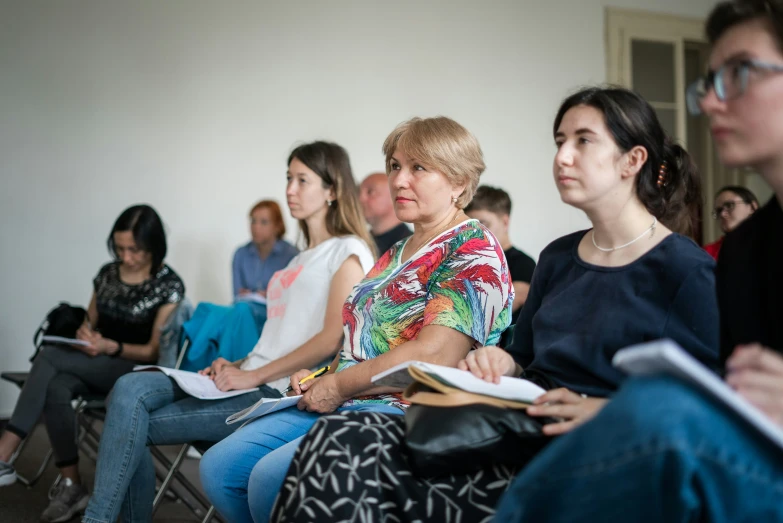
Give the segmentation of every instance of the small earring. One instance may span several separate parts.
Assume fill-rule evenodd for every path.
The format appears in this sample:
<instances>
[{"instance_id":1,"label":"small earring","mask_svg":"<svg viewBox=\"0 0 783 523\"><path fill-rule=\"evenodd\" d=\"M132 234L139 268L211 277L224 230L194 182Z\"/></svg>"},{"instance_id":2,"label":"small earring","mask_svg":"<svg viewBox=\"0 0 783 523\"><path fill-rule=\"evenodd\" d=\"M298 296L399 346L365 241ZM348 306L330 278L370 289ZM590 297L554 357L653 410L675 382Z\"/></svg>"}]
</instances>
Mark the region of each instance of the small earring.
<instances>
[{"instance_id":1,"label":"small earring","mask_svg":"<svg viewBox=\"0 0 783 523\"><path fill-rule=\"evenodd\" d=\"M454 196L451 199L452 203L456 204L458 200L458 197Z\"/></svg>"},{"instance_id":2,"label":"small earring","mask_svg":"<svg viewBox=\"0 0 783 523\"><path fill-rule=\"evenodd\" d=\"M327 200L327 202L326 200L327 206L331 207L332 203L332 201L331 200Z\"/></svg>"}]
</instances>

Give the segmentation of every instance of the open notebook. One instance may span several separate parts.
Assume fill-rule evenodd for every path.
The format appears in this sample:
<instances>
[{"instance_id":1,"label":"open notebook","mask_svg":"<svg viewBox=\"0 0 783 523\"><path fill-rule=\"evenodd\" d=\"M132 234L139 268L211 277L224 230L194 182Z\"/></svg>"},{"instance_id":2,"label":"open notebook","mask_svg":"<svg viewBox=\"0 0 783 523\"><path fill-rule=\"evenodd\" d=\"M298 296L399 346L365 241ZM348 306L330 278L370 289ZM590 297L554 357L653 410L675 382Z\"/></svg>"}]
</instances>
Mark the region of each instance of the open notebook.
<instances>
[{"instance_id":1,"label":"open notebook","mask_svg":"<svg viewBox=\"0 0 783 523\"><path fill-rule=\"evenodd\" d=\"M668 374L695 385L723 404L777 445L783 449L783 429L771 421L767 416L737 393L714 373L694 358L673 341L665 339L632 346L617 352L613 359L613 365L629 374L638 375Z\"/></svg>"},{"instance_id":2,"label":"open notebook","mask_svg":"<svg viewBox=\"0 0 783 523\"><path fill-rule=\"evenodd\" d=\"M372 377L371 381L376 385L392 387L403 389L412 383L413 379L408 371L408 367L412 365L434 378L451 387L478 394L515 401L530 403L546 391L528 380L518 378L502 377L499 384L490 383L476 377L472 373L455 368L416 361L408 361L395 366Z\"/></svg>"},{"instance_id":3,"label":"open notebook","mask_svg":"<svg viewBox=\"0 0 783 523\"><path fill-rule=\"evenodd\" d=\"M162 372L173 379L182 389L186 393L194 397L205 400L211 400L222 399L240 395L259 390L255 388L226 391L220 391L215 384L209 377L201 375L195 372L186 371L153 365L136 365L133 371L149 371L153 370Z\"/></svg>"}]
</instances>

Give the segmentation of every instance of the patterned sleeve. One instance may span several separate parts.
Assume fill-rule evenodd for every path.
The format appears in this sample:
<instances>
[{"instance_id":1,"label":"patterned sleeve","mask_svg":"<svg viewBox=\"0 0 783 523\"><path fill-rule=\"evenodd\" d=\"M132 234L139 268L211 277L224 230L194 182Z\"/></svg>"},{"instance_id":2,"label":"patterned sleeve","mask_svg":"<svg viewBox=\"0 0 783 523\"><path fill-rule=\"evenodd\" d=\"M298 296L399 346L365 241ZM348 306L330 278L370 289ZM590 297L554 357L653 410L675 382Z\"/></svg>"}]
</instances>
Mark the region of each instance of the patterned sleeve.
<instances>
[{"instance_id":1,"label":"patterned sleeve","mask_svg":"<svg viewBox=\"0 0 783 523\"><path fill-rule=\"evenodd\" d=\"M478 227L464 242L442 261L440 267L432 275L427 284L427 300L424 312L424 325L438 325L452 328L469 336L481 345L492 345L498 342L502 333L509 326L513 299L513 289L505 257L496 239Z\"/></svg>"},{"instance_id":2,"label":"patterned sleeve","mask_svg":"<svg viewBox=\"0 0 783 523\"><path fill-rule=\"evenodd\" d=\"M101 267L98 273L93 280L93 289L96 295L99 294L99 289L105 284L108 277L113 264L114 263L110 262Z\"/></svg>"},{"instance_id":3,"label":"patterned sleeve","mask_svg":"<svg viewBox=\"0 0 783 523\"><path fill-rule=\"evenodd\" d=\"M178 303L184 299L185 295L185 287L184 283L177 273L175 272L169 267L169 273L159 282L159 291L162 295L164 303Z\"/></svg>"}]
</instances>

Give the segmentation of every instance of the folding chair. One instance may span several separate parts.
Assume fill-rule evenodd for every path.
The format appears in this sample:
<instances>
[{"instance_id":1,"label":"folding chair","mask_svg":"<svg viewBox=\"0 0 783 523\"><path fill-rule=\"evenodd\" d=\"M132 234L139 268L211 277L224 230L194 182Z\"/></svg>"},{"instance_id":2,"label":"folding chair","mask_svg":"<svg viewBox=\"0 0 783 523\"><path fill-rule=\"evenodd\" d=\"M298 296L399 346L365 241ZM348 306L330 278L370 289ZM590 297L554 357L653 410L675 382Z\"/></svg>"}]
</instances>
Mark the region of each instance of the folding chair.
<instances>
[{"instance_id":1,"label":"folding chair","mask_svg":"<svg viewBox=\"0 0 783 523\"><path fill-rule=\"evenodd\" d=\"M196 507L182 496L177 496L196 516L204 515L201 523L208 523L214 518L223 521L216 513L214 506L209 501L179 470L191 446L203 454L214 444L209 442L194 442L183 444L180 448L174 460L171 460L156 447L149 447L154 458L168 470L160 485L153 503L153 516L169 492L173 492L173 482L176 480L202 507Z\"/></svg>"},{"instance_id":2,"label":"folding chair","mask_svg":"<svg viewBox=\"0 0 783 523\"><path fill-rule=\"evenodd\" d=\"M28 478L21 474L17 470L17 475L18 481L28 487L34 486L40 479L53 456L53 449L50 448L36 471L32 476ZM28 372L5 372L0 374L0 378L19 387L21 389L26 381L28 376ZM10 464L13 464L24 449L28 442L29 438L25 438L21 443L10 459Z\"/></svg>"},{"instance_id":3,"label":"folding chair","mask_svg":"<svg viewBox=\"0 0 783 523\"><path fill-rule=\"evenodd\" d=\"M78 446L92 461L96 461L98 448L99 434L95 428L95 423L105 419L105 396L89 394L77 397L72 403L76 416L79 433L77 437ZM193 307L189 300L185 299L178 306L163 326L162 331L172 332L182 320L183 316L189 317L192 313ZM40 480L53 456L53 450L51 446L35 473L29 478L17 472L18 481L28 487L32 487ZM0 378L17 386L21 389L29 376L29 372L4 372L0 374ZM178 352L175 368L179 368L189 344L186 339ZM15 462L29 441L29 435L22 442L10 459L11 465ZM61 478L59 474L49 492L59 483Z\"/></svg>"}]
</instances>

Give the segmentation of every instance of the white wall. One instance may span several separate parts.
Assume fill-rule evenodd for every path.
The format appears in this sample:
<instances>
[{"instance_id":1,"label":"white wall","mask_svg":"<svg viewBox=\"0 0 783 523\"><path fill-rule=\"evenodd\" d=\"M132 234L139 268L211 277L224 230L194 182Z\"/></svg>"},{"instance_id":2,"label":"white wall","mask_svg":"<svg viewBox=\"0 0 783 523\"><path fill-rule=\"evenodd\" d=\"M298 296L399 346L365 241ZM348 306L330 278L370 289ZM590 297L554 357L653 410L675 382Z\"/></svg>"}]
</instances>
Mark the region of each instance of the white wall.
<instances>
[{"instance_id":1,"label":"white wall","mask_svg":"<svg viewBox=\"0 0 783 523\"><path fill-rule=\"evenodd\" d=\"M571 0L387 2L345 0L280 2L181 0L127 2L26 0L2 2L0 14L0 370L26 369L31 336L44 313L60 299L85 304L91 292L91 278L108 256L104 245L111 223L125 206L146 201L157 207L169 229L169 263L182 275L193 300L229 300L231 250L247 238L245 214L252 203L265 196L283 200L286 155L296 143L322 138L338 142L349 150L357 178L383 167L380 144L395 124L412 116L450 115L475 133L483 147L488 168L482 181L506 187L515 201L512 236L516 244L535 256L551 239L587 225L583 215L561 204L551 178L551 122L559 101L577 85L604 81L604 6L643 8L691 16L705 16L713 0L659 0L646 6L644 0ZM9 414L18 394L13 387L0 383L0 414Z\"/></svg>"}]
</instances>

